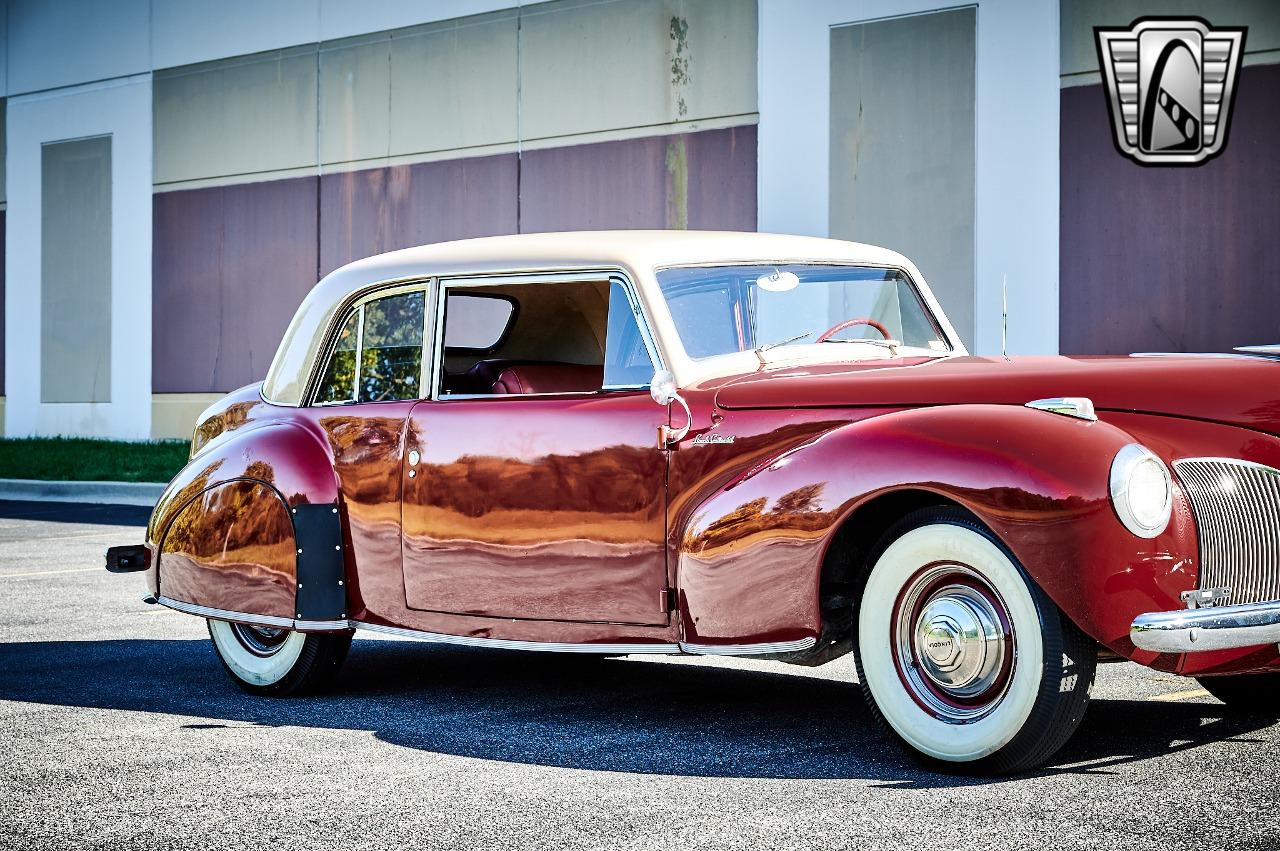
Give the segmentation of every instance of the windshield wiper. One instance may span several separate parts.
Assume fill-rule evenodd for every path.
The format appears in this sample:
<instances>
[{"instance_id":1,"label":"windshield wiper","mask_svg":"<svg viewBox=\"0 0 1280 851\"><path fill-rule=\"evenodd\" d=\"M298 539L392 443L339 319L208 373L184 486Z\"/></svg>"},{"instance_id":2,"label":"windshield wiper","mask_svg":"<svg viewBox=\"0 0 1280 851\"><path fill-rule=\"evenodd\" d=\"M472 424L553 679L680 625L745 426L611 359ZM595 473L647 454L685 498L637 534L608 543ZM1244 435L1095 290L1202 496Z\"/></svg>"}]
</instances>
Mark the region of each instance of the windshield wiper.
<instances>
[{"instance_id":1,"label":"windshield wiper","mask_svg":"<svg viewBox=\"0 0 1280 851\"><path fill-rule=\"evenodd\" d=\"M858 343L876 346L886 348L895 356L897 355L897 347L902 345L901 341L890 339L835 339L833 338L822 341L828 343Z\"/></svg>"},{"instance_id":2,"label":"windshield wiper","mask_svg":"<svg viewBox=\"0 0 1280 851\"><path fill-rule=\"evenodd\" d=\"M786 345L801 339L810 335L818 333L821 329L813 329L798 334L783 340L762 345L757 347L753 350L762 365L766 364L764 353L774 348Z\"/></svg>"}]
</instances>

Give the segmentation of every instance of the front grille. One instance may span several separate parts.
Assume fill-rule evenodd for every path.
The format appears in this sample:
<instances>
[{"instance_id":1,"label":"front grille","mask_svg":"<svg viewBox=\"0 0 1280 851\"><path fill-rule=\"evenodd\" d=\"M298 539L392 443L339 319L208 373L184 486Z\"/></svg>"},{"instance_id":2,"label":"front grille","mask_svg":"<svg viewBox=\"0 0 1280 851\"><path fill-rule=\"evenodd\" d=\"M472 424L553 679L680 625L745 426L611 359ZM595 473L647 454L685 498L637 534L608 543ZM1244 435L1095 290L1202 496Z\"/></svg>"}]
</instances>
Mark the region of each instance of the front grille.
<instances>
[{"instance_id":1,"label":"front grille","mask_svg":"<svg viewBox=\"0 0 1280 851\"><path fill-rule=\"evenodd\" d=\"M1280 470L1240 460L1221 458L1201 458L1176 461L1173 465L1183 483L1195 514L1199 535L1200 589L1231 588L1230 605L1280 599Z\"/></svg>"}]
</instances>

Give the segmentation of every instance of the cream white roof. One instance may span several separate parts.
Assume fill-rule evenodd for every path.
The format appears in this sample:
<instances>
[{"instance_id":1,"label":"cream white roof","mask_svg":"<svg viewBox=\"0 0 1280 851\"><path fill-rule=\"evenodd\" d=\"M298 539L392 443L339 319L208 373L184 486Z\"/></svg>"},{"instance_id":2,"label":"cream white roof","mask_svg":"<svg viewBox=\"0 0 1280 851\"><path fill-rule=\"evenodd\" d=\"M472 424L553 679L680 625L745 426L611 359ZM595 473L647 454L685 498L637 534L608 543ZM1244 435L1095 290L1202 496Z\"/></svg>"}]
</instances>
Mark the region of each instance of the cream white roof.
<instances>
[{"instance_id":1,"label":"cream white roof","mask_svg":"<svg viewBox=\"0 0 1280 851\"><path fill-rule=\"evenodd\" d=\"M342 306L372 287L391 281L442 276L463 276L560 270L620 268L629 274L651 311L658 296L652 273L658 267L710 263L827 261L904 267L923 284L915 267L898 252L864 244L813 237L743 232L630 230L570 232L500 236L454 241L403 249L355 261L332 272L319 282L304 299L279 346L263 387L264 397L281 404L299 405L318 350Z\"/></svg>"}]
</instances>

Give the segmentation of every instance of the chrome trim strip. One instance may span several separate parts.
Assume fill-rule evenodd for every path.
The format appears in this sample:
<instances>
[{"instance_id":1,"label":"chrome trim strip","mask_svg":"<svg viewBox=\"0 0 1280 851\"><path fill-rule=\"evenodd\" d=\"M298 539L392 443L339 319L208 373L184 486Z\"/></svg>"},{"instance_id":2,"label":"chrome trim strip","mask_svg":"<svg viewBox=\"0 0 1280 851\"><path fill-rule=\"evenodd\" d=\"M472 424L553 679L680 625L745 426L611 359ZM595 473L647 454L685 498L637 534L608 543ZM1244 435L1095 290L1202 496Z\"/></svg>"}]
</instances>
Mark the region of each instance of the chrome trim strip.
<instances>
[{"instance_id":1,"label":"chrome trim strip","mask_svg":"<svg viewBox=\"0 0 1280 851\"><path fill-rule=\"evenodd\" d=\"M300 620L232 611L199 605L166 597L162 595L153 601L178 611L202 617L232 622L302 631L340 631L350 629L350 622L346 620Z\"/></svg>"},{"instance_id":2,"label":"chrome trim strip","mask_svg":"<svg viewBox=\"0 0 1280 851\"><path fill-rule=\"evenodd\" d=\"M682 651L690 654L716 656L742 656L775 654L804 651L816 645L817 639L812 637L786 642L730 645L712 645L681 642L679 646Z\"/></svg>"},{"instance_id":3,"label":"chrome trim strip","mask_svg":"<svg viewBox=\"0 0 1280 851\"><path fill-rule=\"evenodd\" d=\"M179 611L203 617L253 625L292 629L295 623L294 619L237 612L208 607L173 599L160 595L156 601L160 604Z\"/></svg>"},{"instance_id":4,"label":"chrome trim strip","mask_svg":"<svg viewBox=\"0 0 1280 851\"><path fill-rule=\"evenodd\" d=\"M1148 613L1136 617L1130 628L1131 641L1140 649L1162 653L1187 653L1239 648L1280 643L1280 600L1261 603Z\"/></svg>"},{"instance_id":5,"label":"chrome trim strip","mask_svg":"<svg viewBox=\"0 0 1280 851\"><path fill-rule=\"evenodd\" d=\"M766 655L807 650L816 644L816 637L787 642L731 645L712 645L677 643L590 643L544 642L442 634L350 620L319 621L297 620L223 610L180 601L161 596L158 602L175 610L203 617L247 624L299 630L332 631L350 629L365 630L419 641L491 649L617 655L677 655L682 654L733 656Z\"/></svg>"},{"instance_id":6,"label":"chrome trim strip","mask_svg":"<svg viewBox=\"0 0 1280 851\"><path fill-rule=\"evenodd\" d=\"M1092 400L1086 397L1055 397L1034 400L1025 403L1025 407L1089 421L1097 421L1097 417Z\"/></svg>"},{"instance_id":7,"label":"chrome trim strip","mask_svg":"<svg viewBox=\"0 0 1280 851\"><path fill-rule=\"evenodd\" d=\"M343 631L351 629L349 621L342 619L340 620L295 620L293 629L300 631Z\"/></svg>"},{"instance_id":8,"label":"chrome trim strip","mask_svg":"<svg viewBox=\"0 0 1280 851\"><path fill-rule=\"evenodd\" d=\"M349 620L350 627L399 637L430 642L483 648L548 652L590 653L601 654L679 654L680 645L667 643L643 644L565 643L499 639L471 636L459 636L414 630Z\"/></svg>"},{"instance_id":9,"label":"chrome trim strip","mask_svg":"<svg viewBox=\"0 0 1280 851\"><path fill-rule=\"evenodd\" d=\"M1273 345L1262 345L1234 347L1233 351L1245 354L1274 360L1280 358L1280 345L1271 344Z\"/></svg>"}]
</instances>

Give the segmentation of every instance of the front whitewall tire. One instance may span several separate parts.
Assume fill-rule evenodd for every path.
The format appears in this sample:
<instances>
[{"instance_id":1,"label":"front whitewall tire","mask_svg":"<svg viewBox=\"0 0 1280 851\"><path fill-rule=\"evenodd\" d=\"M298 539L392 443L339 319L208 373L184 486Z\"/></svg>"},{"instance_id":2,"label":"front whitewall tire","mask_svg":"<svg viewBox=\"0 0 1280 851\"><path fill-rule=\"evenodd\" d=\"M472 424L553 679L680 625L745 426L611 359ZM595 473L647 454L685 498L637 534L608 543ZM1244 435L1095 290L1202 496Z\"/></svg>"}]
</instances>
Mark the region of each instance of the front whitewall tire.
<instances>
[{"instance_id":1,"label":"front whitewall tire","mask_svg":"<svg viewBox=\"0 0 1280 851\"><path fill-rule=\"evenodd\" d=\"M858 607L856 659L863 690L874 712L903 744L931 763L962 764L981 772L1021 770L1046 759L1068 739L1082 717L1096 661L1096 645L1071 624L984 528L965 513L955 509L934 509L915 513L891 530L873 563ZM965 672L964 652L995 655L1001 665L989 664L982 680L974 672L978 696L968 703L948 690L948 683L924 673L934 662L925 653L952 654L942 661ZM968 606L966 595L991 602L985 609L998 615L998 626L984 642L971 630L929 632L929 625L948 618L946 612ZM936 609L927 603L942 600Z\"/></svg>"}]
</instances>

